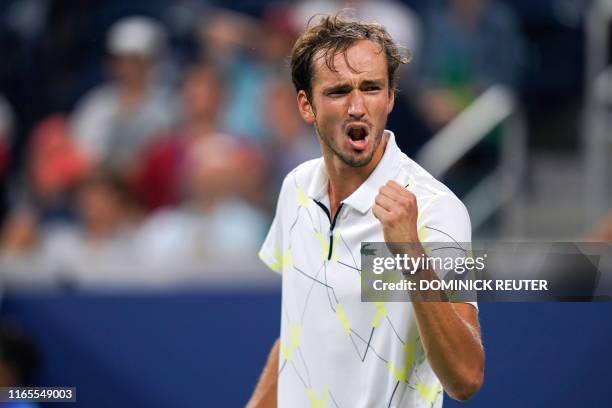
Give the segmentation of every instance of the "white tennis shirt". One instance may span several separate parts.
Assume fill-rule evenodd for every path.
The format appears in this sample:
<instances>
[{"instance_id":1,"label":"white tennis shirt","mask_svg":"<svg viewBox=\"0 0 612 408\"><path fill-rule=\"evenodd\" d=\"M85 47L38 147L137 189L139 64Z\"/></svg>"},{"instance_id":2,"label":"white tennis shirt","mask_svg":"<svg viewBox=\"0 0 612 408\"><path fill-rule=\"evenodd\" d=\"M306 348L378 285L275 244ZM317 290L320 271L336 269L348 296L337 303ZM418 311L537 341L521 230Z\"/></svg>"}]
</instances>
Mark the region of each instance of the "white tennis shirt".
<instances>
[{"instance_id":1,"label":"white tennis shirt","mask_svg":"<svg viewBox=\"0 0 612 408\"><path fill-rule=\"evenodd\" d=\"M360 279L360 246L362 241L384 242L382 227L371 211L377 191L389 180L394 180L416 194L419 211L417 225L421 242L445 242L466 243L471 241L471 225L465 206L450 190L399 150L392 132L385 130L388 140L383 157L368 179L351 195L343 201L334 220L329 217L328 179L322 158L304 162L285 177L281 190L274 220L259 255L265 264L282 275L282 307L278 385L278 404L279 408L324 407L354 408L377 407L442 407L442 385L428 363L420 341L413 309L410 302L361 302Z\"/></svg>"}]
</instances>

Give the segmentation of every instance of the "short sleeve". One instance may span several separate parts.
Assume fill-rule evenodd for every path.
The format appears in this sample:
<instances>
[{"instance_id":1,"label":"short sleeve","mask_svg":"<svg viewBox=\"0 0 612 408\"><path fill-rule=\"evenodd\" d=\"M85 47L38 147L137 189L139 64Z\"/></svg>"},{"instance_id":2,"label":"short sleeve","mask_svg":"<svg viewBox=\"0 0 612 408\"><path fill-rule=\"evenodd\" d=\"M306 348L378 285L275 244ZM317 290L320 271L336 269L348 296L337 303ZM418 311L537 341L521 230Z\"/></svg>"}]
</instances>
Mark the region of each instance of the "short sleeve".
<instances>
[{"instance_id":1,"label":"short sleeve","mask_svg":"<svg viewBox=\"0 0 612 408\"><path fill-rule=\"evenodd\" d=\"M471 223L467 210L462 202L454 196L450 195L434 195L419 202L419 217L418 224L420 242L431 243L440 243L447 242L461 248L463 243L471 243Z\"/></svg>"},{"instance_id":2,"label":"short sleeve","mask_svg":"<svg viewBox=\"0 0 612 408\"><path fill-rule=\"evenodd\" d=\"M455 195L435 195L422 201L424 203L419 203L420 213L418 224L419 238L426 248L438 257L464 257L471 256L471 223L466 207ZM464 302L471 304L478 309L477 302Z\"/></svg>"}]
</instances>

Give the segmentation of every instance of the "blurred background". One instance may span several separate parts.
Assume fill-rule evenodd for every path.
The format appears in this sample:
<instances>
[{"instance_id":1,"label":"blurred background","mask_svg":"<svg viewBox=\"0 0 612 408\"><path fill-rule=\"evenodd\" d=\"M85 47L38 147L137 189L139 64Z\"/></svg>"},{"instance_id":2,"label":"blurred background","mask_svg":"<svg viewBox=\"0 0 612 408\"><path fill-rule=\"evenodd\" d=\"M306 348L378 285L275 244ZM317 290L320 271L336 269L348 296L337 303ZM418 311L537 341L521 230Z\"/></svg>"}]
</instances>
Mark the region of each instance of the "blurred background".
<instances>
[{"instance_id":1,"label":"blurred background","mask_svg":"<svg viewBox=\"0 0 612 408\"><path fill-rule=\"evenodd\" d=\"M89 407L118 406L242 406L247 400L280 327L280 282L255 257L271 221L283 176L301 162L321 155L315 134L298 115L287 59L293 43L312 15L349 7L349 15L384 24L413 60L400 74L400 91L388 124L403 151L454 190L470 210L474 240L612 241L612 135L609 122L612 118L612 0L387 0L331 1L79 0L0 0L0 294L0 384L77 385L77 405ZM612 380L603 367L611 356L612 327L609 304L484 304L480 310L488 361L486 385L470 406L603 406Z\"/></svg>"}]
</instances>

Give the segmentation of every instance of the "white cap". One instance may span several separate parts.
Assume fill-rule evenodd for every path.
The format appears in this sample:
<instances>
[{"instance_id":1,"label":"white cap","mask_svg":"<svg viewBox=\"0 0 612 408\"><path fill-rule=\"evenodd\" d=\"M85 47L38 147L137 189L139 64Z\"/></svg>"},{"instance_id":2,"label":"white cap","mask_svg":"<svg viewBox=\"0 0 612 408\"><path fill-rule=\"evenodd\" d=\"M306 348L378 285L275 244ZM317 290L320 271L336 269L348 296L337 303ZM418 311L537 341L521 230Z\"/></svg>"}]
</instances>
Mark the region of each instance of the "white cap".
<instances>
[{"instance_id":1,"label":"white cap","mask_svg":"<svg viewBox=\"0 0 612 408\"><path fill-rule=\"evenodd\" d=\"M130 55L153 56L157 55L163 48L165 39L165 30L159 23L148 17L135 16L124 18L118 21L111 26L107 39L107 48L108 52L114 55Z\"/></svg>"}]
</instances>

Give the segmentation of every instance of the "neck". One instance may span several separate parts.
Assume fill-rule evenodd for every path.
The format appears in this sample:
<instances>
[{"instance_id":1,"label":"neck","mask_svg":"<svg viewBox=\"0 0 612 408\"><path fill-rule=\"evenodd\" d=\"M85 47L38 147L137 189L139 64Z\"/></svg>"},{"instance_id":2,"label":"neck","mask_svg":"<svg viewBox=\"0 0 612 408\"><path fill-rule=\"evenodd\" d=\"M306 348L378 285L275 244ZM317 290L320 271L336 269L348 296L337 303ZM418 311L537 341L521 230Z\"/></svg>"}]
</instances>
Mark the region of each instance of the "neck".
<instances>
[{"instance_id":1,"label":"neck","mask_svg":"<svg viewBox=\"0 0 612 408\"><path fill-rule=\"evenodd\" d=\"M361 186L374 170L382 158L388 141L388 136L385 132L382 137L382 140L369 163L362 167L352 167L346 164L331 152L325 149L323 156L329 181L328 190L330 202L330 212L333 219L341 201L347 198Z\"/></svg>"},{"instance_id":2,"label":"neck","mask_svg":"<svg viewBox=\"0 0 612 408\"><path fill-rule=\"evenodd\" d=\"M123 113L128 113L138 108L146 96L146 88L145 83L139 83L122 84L119 88L120 100Z\"/></svg>"},{"instance_id":3,"label":"neck","mask_svg":"<svg viewBox=\"0 0 612 408\"><path fill-rule=\"evenodd\" d=\"M98 244L102 243L107 240L111 238L117 231L120 227L120 221L118 220L107 222L93 222L89 224L86 228L86 234L90 242Z\"/></svg>"},{"instance_id":4,"label":"neck","mask_svg":"<svg viewBox=\"0 0 612 408\"><path fill-rule=\"evenodd\" d=\"M186 125L187 132L191 135L196 138L207 137L215 131L216 126L214 125L214 121L206 117L197 117Z\"/></svg>"},{"instance_id":5,"label":"neck","mask_svg":"<svg viewBox=\"0 0 612 408\"><path fill-rule=\"evenodd\" d=\"M119 81L120 86L119 87L120 91L124 94L143 94L146 92L148 84L146 78L139 78L132 81Z\"/></svg>"}]
</instances>

